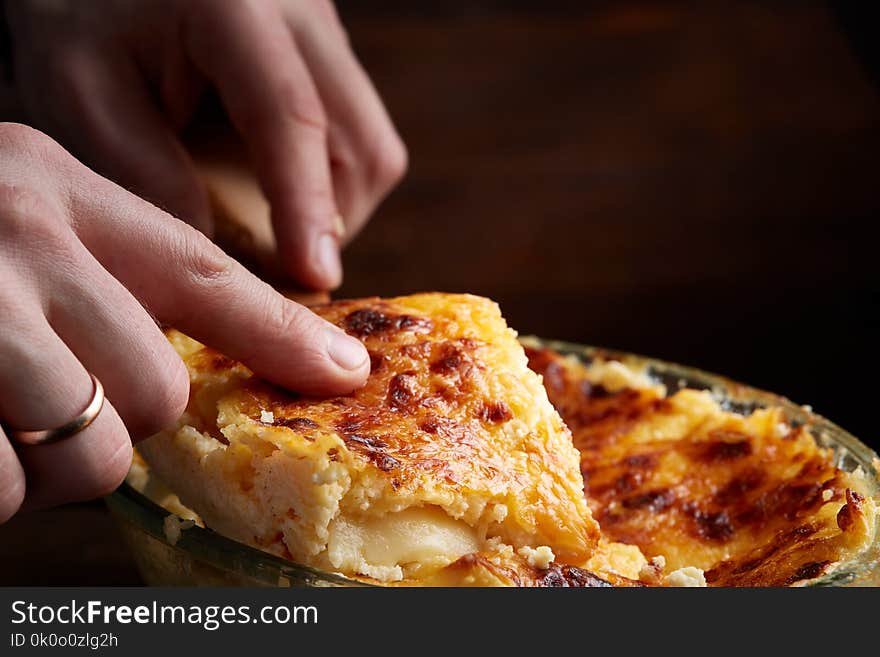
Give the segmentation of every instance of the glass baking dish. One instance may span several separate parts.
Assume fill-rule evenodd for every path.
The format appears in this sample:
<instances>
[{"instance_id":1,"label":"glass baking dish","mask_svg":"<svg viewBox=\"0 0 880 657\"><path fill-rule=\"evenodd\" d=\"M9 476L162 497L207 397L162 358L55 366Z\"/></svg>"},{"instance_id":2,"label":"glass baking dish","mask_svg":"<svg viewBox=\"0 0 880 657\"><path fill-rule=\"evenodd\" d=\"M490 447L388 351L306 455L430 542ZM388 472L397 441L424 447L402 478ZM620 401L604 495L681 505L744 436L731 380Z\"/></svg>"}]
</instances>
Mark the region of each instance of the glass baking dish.
<instances>
[{"instance_id":1,"label":"glass baking dish","mask_svg":"<svg viewBox=\"0 0 880 657\"><path fill-rule=\"evenodd\" d=\"M182 530L173 545L166 534L165 519L170 513L124 482L106 501L134 558L145 583L149 585L180 586L271 586L290 587L369 586L361 582L292 562L235 541L207 529L195 526ZM545 346L588 362L597 357L619 360L628 365L644 369L651 378L666 385L670 394L685 387L711 391L727 410L748 413L757 408L776 406L783 408L789 420L805 424L819 445L833 449L836 467L846 471L864 470L870 496L880 500L880 460L872 450L846 431L822 417L778 395L756 389L704 371L664 361L606 349L524 336L523 343ZM880 530L876 530L870 546L855 558L840 563L831 571L802 585L813 586L880 586Z\"/></svg>"}]
</instances>

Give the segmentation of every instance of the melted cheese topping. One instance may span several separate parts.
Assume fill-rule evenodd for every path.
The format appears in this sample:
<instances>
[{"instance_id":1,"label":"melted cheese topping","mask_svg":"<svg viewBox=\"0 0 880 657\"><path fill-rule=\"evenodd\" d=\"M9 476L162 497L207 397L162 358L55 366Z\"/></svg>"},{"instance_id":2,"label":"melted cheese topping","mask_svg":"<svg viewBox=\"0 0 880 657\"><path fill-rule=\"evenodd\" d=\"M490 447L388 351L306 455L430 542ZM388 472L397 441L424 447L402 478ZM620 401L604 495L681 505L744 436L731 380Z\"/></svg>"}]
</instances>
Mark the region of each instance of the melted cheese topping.
<instances>
[{"instance_id":1,"label":"melted cheese topping","mask_svg":"<svg viewBox=\"0 0 880 657\"><path fill-rule=\"evenodd\" d=\"M691 567L704 570L707 584L719 586L789 585L814 578L863 550L875 538L877 507L860 472L848 473L836 468L831 450L818 446L807 426L791 426L780 407L761 409L745 416L724 410L709 392L684 389L668 397L664 388L632 377L629 382L606 364L585 365L547 349L529 348L530 366L542 374L551 399L573 432L573 440L580 453L586 496L605 538L637 547L649 558L661 557L668 572ZM666 583L681 584L684 580L676 577Z\"/></svg>"}]
</instances>

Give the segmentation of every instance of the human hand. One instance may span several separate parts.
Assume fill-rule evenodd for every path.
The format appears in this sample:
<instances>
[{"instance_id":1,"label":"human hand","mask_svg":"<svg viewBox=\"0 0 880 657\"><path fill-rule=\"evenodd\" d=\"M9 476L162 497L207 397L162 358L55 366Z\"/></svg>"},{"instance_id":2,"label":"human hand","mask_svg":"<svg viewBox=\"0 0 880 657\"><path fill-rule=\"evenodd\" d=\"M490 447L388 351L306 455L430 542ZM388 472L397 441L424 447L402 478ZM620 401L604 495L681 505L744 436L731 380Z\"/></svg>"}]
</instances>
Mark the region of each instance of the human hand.
<instances>
[{"instance_id":1,"label":"human hand","mask_svg":"<svg viewBox=\"0 0 880 657\"><path fill-rule=\"evenodd\" d=\"M152 318L173 326L249 365L253 370L287 388L313 394L342 394L363 384L371 367L363 344L289 300L252 275L199 232L86 168L48 137L26 126L0 123L0 523L22 508L34 508L100 496L119 484L131 463L131 440L151 435L178 419L188 400L188 377L185 367ZM79 434L54 444L12 446L10 431L60 427L83 410L92 391L91 372L103 383L108 399L95 421Z\"/></svg>"},{"instance_id":2,"label":"human hand","mask_svg":"<svg viewBox=\"0 0 880 657\"><path fill-rule=\"evenodd\" d=\"M353 54L330 0L106 0L100 3L71 0L18 0L7 4L16 90L30 123L55 137L84 162L210 235L212 218L205 190L178 135L190 119L206 86L215 87L232 122L247 144L257 175L272 208L272 218L282 264L299 283L315 289L334 289L342 280L338 244L354 235L406 169L406 152L373 86Z\"/></svg>"}]
</instances>

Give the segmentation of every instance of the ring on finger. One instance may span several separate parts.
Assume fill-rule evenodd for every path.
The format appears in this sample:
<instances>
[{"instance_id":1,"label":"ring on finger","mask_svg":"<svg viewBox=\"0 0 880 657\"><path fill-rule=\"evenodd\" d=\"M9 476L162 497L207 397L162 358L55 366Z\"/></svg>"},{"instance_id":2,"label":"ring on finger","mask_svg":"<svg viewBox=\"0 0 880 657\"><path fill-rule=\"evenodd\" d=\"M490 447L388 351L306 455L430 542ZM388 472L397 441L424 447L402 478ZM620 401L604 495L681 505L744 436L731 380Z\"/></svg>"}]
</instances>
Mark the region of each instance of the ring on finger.
<instances>
[{"instance_id":1,"label":"ring on finger","mask_svg":"<svg viewBox=\"0 0 880 657\"><path fill-rule=\"evenodd\" d=\"M103 386L95 375L90 373L93 389L91 398L83 411L70 421L56 428L35 430L13 430L7 429L7 433L12 440L22 444L31 445L42 445L55 443L73 436L79 433L89 426L98 416L104 404L105 396Z\"/></svg>"}]
</instances>

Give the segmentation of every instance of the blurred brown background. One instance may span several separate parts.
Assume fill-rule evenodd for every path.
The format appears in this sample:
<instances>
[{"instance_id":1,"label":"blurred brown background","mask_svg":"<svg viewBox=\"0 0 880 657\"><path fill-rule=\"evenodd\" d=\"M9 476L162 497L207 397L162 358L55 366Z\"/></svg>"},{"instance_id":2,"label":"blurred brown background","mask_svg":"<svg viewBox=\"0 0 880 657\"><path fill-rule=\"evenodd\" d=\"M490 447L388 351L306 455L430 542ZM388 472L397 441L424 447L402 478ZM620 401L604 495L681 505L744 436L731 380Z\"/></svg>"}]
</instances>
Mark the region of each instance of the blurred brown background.
<instances>
[{"instance_id":1,"label":"blurred brown background","mask_svg":"<svg viewBox=\"0 0 880 657\"><path fill-rule=\"evenodd\" d=\"M411 173L345 255L347 278L341 296L394 295L423 290L469 291L498 299L511 325L523 332L636 351L717 371L805 402L878 447L873 389L856 385L876 361L878 268L871 228L880 207L876 163L880 147L880 96L866 65L862 25L849 11L820 2L544 2L375 0L363 3L340 0L339 9L357 52L381 92L410 150ZM24 516L0 527L0 584L137 583L137 576L101 505L97 503Z\"/></svg>"},{"instance_id":2,"label":"blurred brown background","mask_svg":"<svg viewBox=\"0 0 880 657\"><path fill-rule=\"evenodd\" d=\"M871 229L880 209L877 162L880 151L880 97L836 12L823 2L422 2L339 2L356 50L381 92L412 154L409 175L346 254L345 296L386 295L431 289L480 293L498 300L511 325L522 332L636 351L714 370L806 403L877 446L872 388L857 390L851 380L872 364L877 322L878 269Z\"/></svg>"}]
</instances>

